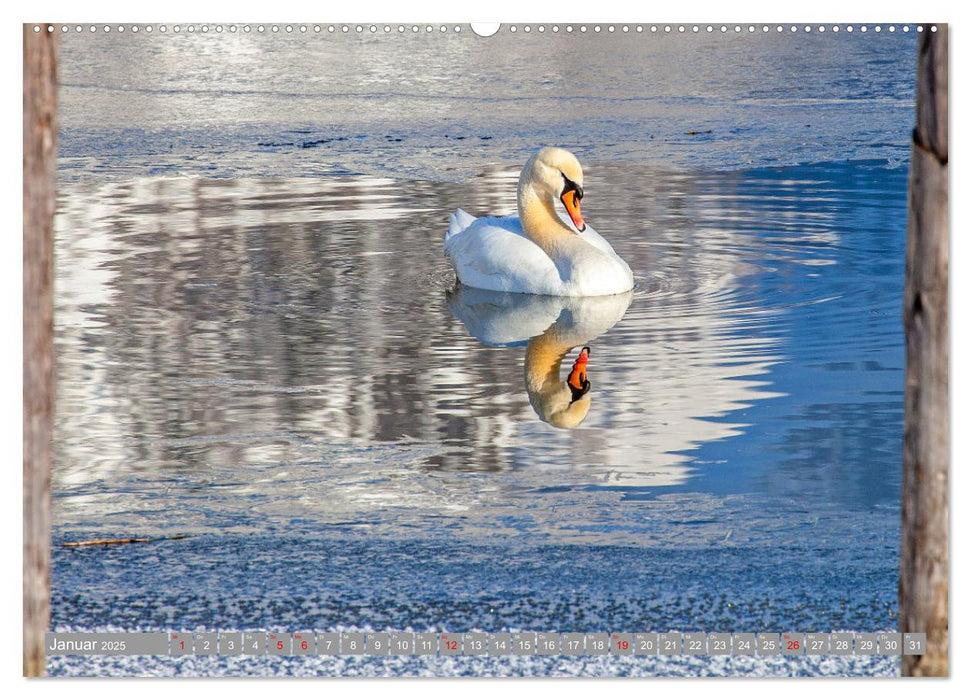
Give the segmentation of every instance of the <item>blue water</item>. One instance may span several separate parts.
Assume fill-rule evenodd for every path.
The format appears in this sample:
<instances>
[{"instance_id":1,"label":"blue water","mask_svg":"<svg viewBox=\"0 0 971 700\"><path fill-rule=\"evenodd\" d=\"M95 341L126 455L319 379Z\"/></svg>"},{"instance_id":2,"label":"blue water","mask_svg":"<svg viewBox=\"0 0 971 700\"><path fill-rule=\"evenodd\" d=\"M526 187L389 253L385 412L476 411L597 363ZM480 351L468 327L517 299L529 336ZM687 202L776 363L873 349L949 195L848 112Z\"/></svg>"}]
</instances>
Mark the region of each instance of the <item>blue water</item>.
<instances>
[{"instance_id":1,"label":"blue water","mask_svg":"<svg viewBox=\"0 0 971 700\"><path fill-rule=\"evenodd\" d=\"M187 539L105 550L54 549L54 629L199 629L248 625L319 629L634 628L769 630L891 629L895 626L904 357L900 318L914 43L911 34L775 35L432 36L73 35L63 37L57 244L57 378L54 492L55 544L86 538L189 535ZM585 168L584 216L633 267L634 294L606 302L487 296L458 288L440 249L449 214L459 206L477 214L514 212L516 177L529 151L550 142L574 149ZM589 411L572 430L554 425L526 384L532 348L557 347L565 373L582 344L591 346ZM823 668L794 662L762 673L887 673L881 664ZM676 673L646 662L637 668L578 669L577 674ZM455 673L456 669L367 667L361 673ZM110 672L94 666L57 666L61 674ZM242 570L254 585L217 572ZM331 667L289 672L350 673ZM542 664L515 672L548 674Z\"/></svg>"}]
</instances>

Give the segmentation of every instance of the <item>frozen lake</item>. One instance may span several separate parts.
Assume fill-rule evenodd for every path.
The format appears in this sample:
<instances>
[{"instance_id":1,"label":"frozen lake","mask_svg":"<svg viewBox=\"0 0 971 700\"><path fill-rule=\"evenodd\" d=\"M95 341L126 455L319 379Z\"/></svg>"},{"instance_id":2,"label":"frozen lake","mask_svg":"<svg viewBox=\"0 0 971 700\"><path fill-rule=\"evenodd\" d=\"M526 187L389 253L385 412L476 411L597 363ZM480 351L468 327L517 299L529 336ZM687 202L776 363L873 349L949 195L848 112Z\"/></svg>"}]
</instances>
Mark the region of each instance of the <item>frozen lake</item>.
<instances>
[{"instance_id":1,"label":"frozen lake","mask_svg":"<svg viewBox=\"0 0 971 700\"><path fill-rule=\"evenodd\" d=\"M895 629L904 357L900 317L914 45L910 35L524 35L480 38L460 35L66 35L62 43L60 194L57 218L57 381L54 492L55 545L75 538L191 535L185 540L80 552L55 549L53 629L228 629L245 625L291 629L482 629L784 631ZM637 286L630 296L574 302L457 290L440 248L450 213L460 206L477 215L512 213L519 168L532 150L548 142L574 149L585 168L584 216L632 266ZM550 425L526 383L538 347L561 356L565 374L582 344L590 346L590 411L572 431ZM566 671L593 675L697 673L895 673L895 662L789 662L751 669L634 660L634 666L585 666ZM356 670L332 665L287 668L291 673L553 673L550 667L365 666ZM137 673L138 667L78 658L51 667L57 673ZM192 586L167 587L173 570L194 581L193 569L206 570L193 606L174 605ZM216 574L243 566L259 586ZM228 671L179 663L177 673ZM256 662L231 672L270 673ZM150 672L174 672L161 660ZM289 570L287 585L268 585Z\"/></svg>"}]
</instances>

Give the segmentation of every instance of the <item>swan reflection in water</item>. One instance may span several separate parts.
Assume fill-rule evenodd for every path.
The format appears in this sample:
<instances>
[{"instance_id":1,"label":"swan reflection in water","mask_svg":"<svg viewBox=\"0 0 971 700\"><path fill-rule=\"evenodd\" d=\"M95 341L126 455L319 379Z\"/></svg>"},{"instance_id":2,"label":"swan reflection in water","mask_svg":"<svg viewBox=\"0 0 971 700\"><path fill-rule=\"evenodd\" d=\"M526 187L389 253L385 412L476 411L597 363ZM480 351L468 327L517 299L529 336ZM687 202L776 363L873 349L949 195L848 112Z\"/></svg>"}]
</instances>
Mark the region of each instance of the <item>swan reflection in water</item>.
<instances>
[{"instance_id":1,"label":"swan reflection in water","mask_svg":"<svg viewBox=\"0 0 971 700\"><path fill-rule=\"evenodd\" d=\"M559 297L497 292L459 285L446 295L448 307L454 316L462 322L471 335L486 345L495 346L526 345L524 365L524 384L531 405L540 419L558 428L570 429L582 424L590 409L592 398L592 383L587 375L587 362L595 354L591 351L590 342L610 329L623 318L633 298L633 292L609 296L589 297ZM568 374L561 378L561 365L564 357L575 348L581 348Z\"/></svg>"}]
</instances>

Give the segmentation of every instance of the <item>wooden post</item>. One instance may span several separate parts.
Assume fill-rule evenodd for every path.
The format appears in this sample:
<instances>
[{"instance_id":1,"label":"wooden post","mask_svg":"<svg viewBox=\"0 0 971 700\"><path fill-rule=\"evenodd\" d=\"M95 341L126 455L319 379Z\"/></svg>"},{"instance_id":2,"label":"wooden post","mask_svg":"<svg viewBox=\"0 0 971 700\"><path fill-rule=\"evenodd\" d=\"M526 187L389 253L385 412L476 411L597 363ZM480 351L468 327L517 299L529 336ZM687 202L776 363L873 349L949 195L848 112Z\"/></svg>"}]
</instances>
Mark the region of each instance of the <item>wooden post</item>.
<instances>
[{"instance_id":1,"label":"wooden post","mask_svg":"<svg viewBox=\"0 0 971 700\"><path fill-rule=\"evenodd\" d=\"M948 174L948 25L938 25L935 32L926 24L918 41L916 120L911 153L906 274L903 311L907 353L905 407L900 596L900 632L926 632L928 650L922 657L903 656L902 675L925 676L948 676L949 501L948 496L949 442L948 252L949 248Z\"/></svg>"},{"instance_id":2,"label":"wooden post","mask_svg":"<svg viewBox=\"0 0 971 700\"><path fill-rule=\"evenodd\" d=\"M23 448L23 672L25 676L41 676L45 670L44 635L49 626L50 606L50 474L52 459L52 431L54 384L53 361L53 217L55 208L56 152L56 94L57 38L44 23L36 33L32 23L23 25L23 332L23 417L24 425Z\"/></svg>"}]
</instances>

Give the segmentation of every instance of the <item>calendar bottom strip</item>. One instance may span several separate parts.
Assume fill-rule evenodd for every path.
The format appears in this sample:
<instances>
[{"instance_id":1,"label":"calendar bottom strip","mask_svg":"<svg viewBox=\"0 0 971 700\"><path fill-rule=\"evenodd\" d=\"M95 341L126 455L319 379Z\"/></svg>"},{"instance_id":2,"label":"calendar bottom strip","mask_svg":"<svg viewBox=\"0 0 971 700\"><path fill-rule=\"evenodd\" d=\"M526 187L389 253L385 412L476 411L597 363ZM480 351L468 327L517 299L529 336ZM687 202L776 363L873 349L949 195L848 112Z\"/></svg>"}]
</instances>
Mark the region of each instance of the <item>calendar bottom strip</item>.
<instances>
[{"instance_id":1,"label":"calendar bottom strip","mask_svg":"<svg viewBox=\"0 0 971 700\"><path fill-rule=\"evenodd\" d=\"M581 633L529 632L471 633L359 632L321 632L220 631L199 632L46 633L45 644L47 655L152 655L175 656L200 655L245 656L462 656L591 655L635 656L674 655L748 656L850 655L923 655L926 650L926 634L887 632L870 633L848 632L822 633L717 633L713 632L659 633Z\"/></svg>"}]
</instances>

